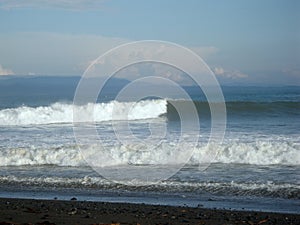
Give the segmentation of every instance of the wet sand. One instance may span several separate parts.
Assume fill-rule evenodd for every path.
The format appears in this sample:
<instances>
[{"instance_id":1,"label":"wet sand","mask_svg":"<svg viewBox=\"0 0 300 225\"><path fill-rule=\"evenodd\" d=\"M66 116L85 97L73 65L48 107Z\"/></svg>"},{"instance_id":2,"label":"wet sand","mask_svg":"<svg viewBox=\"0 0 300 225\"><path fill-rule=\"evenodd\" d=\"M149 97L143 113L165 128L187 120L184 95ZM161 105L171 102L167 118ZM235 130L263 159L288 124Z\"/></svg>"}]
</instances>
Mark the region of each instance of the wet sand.
<instances>
[{"instance_id":1,"label":"wet sand","mask_svg":"<svg viewBox=\"0 0 300 225\"><path fill-rule=\"evenodd\" d=\"M40 200L22 199L2 198L0 201L0 224L66 224L70 225L74 224L82 224L86 225L91 224L147 224L151 225L158 224L198 224L251 224L249 225L260 224L300 224L300 214L286 214L262 212L236 211L185 207L163 206L140 204L96 202L77 201L74 199L69 201L53 200Z\"/></svg>"}]
</instances>

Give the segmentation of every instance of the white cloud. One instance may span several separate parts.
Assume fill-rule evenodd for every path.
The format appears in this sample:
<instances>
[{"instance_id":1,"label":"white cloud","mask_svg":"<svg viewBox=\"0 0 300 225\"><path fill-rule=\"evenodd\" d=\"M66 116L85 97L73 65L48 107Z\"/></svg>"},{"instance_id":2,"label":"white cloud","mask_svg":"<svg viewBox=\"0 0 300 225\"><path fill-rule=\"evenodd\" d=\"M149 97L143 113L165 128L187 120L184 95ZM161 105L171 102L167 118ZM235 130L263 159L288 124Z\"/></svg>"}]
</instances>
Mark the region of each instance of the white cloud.
<instances>
[{"instance_id":1,"label":"white cloud","mask_svg":"<svg viewBox=\"0 0 300 225\"><path fill-rule=\"evenodd\" d=\"M294 68L291 68L287 69L283 69L282 72L283 74L289 76L300 77L300 69Z\"/></svg>"},{"instance_id":2,"label":"white cloud","mask_svg":"<svg viewBox=\"0 0 300 225\"><path fill-rule=\"evenodd\" d=\"M189 85L195 83L190 76L196 76L201 77L208 76L209 72L205 63L199 63L198 58L191 55L189 51L167 42L145 41L123 46L116 51L112 51L103 58L96 62L90 69L88 76L98 76L102 74L106 75L112 73L112 71L118 71L122 67L133 62L137 62L148 61L140 64L148 64L146 65L131 65L131 67L137 67L131 71L125 70L114 75L116 76L125 78L130 80L138 77L157 76L163 77L181 84ZM201 79L207 84L211 84L212 80L207 78L208 79ZM149 60L154 62L156 63L149 63Z\"/></svg>"},{"instance_id":3,"label":"white cloud","mask_svg":"<svg viewBox=\"0 0 300 225\"><path fill-rule=\"evenodd\" d=\"M3 68L1 64L0 65L0 76L13 75L14 75L14 73L11 69L7 69Z\"/></svg>"},{"instance_id":4,"label":"white cloud","mask_svg":"<svg viewBox=\"0 0 300 225\"><path fill-rule=\"evenodd\" d=\"M199 55L200 57L207 58L213 55L214 55L219 52L219 49L213 46L207 46L201 47L197 46L199 47L191 47L190 49Z\"/></svg>"},{"instance_id":5,"label":"white cloud","mask_svg":"<svg viewBox=\"0 0 300 225\"><path fill-rule=\"evenodd\" d=\"M21 0L23 1L17 0L0 0L0 9L11 10L9 9L20 8L53 8L71 10L98 10L103 8L103 4L104 0Z\"/></svg>"},{"instance_id":6,"label":"white cloud","mask_svg":"<svg viewBox=\"0 0 300 225\"><path fill-rule=\"evenodd\" d=\"M219 67L215 67L214 69L214 73L217 75L224 75L225 74L225 70L223 68Z\"/></svg>"},{"instance_id":7,"label":"white cloud","mask_svg":"<svg viewBox=\"0 0 300 225\"><path fill-rule=\"evenodd\" d=\"M157 63L142 63L140 64L131 66L120 74L123 78L127 78L128 79L142 77L153 76L157 76L169 79L176 82L181 82L185 81L185 77L181 71L175 68L165 64Z\"/></svg>"},{"instance_id":8,"label":"white cloud","mask_svg":"<svg viewBox=\"0 0 300 225\"><path fill-rule=\"evenodd\" d=\"M88 66L98 57L114 47L132 41L127 39L108 37L97 35L66 34L46 32L18 32L14 33L0 34L0 61L4 65L12 65L14 69L14 73L20 75L54 75L56 76L81 75ZM118 76L129 79L133 79L144 76L147 72L148 75L159 75L173 80L179 82L190 82L179 70L170 67L155 65L155 63L152 67L136 68L131 67L125 71L118 74ZM117 65L130 57L134 59L140 57L141 52L137 51L129 55L123 52L110 58L109 62L102 62L109 65ZM172 49L168 49L167 47L162 45L161 49L156 52L155 55L165 54L170 51L168 58L173 59L175 66L176 62L186 61L186 57L174 54ZM217 51L215 47L193 47L192 50L198 49L197 53L202 52L201 56L214 54ZM148 55L155 53L148 51L143 51L143 54ZM195 63L191 62L185 62L190 64L191 70ZM106 74L105 71L101 71L102 74Z\"/></svg>"},{"instance_id":9,"label":"white cloud","mask_svg":"<svg viewBox=\"0 0 300 225\"><path fill-rule=\"evenodd\" d=\"M88 62L95 59L102 54L114 47L129 41L128 40L119 38L107 37L96 35L82 35L64 34L45 32L18 32L12 33L0 34L0 62L4 65L12 65L14 69L15 74L22 75L31 74L33 73L39 75L81 75L84 70L88 66Z\"/></svg>"},{"instance_id":10,"label":"white cloud","mask_svg":"<svg viewBox=\"0 0 300 225\"><path fill-rule=\"evenodd\" d=\"M225 69L221 67L215 67L214 66L213 71L215 74L215 75L226 78L232 79L236 79L247 78L248 76L247 74L243 73L238 70L233 70Z\"/></svg>"}]
</instances>

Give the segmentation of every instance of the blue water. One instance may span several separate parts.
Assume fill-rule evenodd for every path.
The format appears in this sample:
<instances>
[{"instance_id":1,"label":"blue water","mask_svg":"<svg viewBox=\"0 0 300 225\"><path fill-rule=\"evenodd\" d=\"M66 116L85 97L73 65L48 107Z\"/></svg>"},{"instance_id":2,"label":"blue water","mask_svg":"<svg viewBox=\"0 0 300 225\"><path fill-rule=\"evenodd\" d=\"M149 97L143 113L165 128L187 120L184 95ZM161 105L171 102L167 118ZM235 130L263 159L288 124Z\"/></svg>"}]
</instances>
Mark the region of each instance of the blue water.
<instances>
[{"instance_id":1,"label":"blue water","mask_svg":"<svg viewBox=\"0 0 300 225\"><path fill-rule=\"evenodd\" d=\"M295 86L281 87L221 87L226 101L227 119L226 131L223 143L212 146L218 153L211 161L205 161L205 145L208 140L211 127L211 116L205 97L198 87L183 87L191 97L199 115L200 133L191 125L191 130L180 133L182 126L177 113L171 103L188 104L186 100L173 98L169 99L144 99L130 115L132 119L126 120L123 114L128 106L125 102L113 102L116 94L129 81L123 80L113 80L103 91L94 105L97 109L96 129L102 141L101 147L95 145L93 136L87 136L86 143L79 144L75 141L72 116L72 103L79 77L61 78L51 77L19 78L0 78L0 196L11 197L55 198L68 199L73 195L82 200L134 202L142 202L154 204L188 205L195 206L244 209L300 213L300 207L300 88ZM151 177L149 173L149 164L153 175L159 175L161 171L179 171L169 178L156 183L135 182L123 184L112 182L106 175L131 179L142 177ZM174 148L182 134L187 138L179 151L190 151L195 135L199 135L197 145L193 147L189 159L181 169L176 163L182 162L174 154ZM86 161L84 154L98 152L111 156L113 160L95 159L99 165L104 166L100 170L101 176ZM121 120L114 120L110 114L112 107L119 109L117 116ZM122 141L115 136L115 125L120 130ZM92 125L87 121L82 126L88 132ZM153 151L153 140L161 141ZM173 164L167 161L174 156ZM137 139L133 140L129 130ZM166 135L161 131L166 127Z\"/></svg>"}]
</instances>

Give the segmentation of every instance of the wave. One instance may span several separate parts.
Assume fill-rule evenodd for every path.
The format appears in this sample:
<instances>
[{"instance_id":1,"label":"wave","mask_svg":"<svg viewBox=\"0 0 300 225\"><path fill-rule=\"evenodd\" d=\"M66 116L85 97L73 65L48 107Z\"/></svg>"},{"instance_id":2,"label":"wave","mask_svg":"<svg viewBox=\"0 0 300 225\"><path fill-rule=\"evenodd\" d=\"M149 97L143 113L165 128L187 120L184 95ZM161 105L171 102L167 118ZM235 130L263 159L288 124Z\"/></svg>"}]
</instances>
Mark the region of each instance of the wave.
<instances>
[{"instance_id":1,"label":"wave","mask_svg":"<svg viewBox=\"0 0 300 225\"><path fill-rule=\"evenodd\" d=\"M176 100L156 99L154 100L144 100L136 103L130 102L123 102L113 101L106 103L91 103L81 106L74 106L73 104L55 103L49 106L30 107L26 106L15 108L4 109L0 110L0 126L36 125L41 124L66 123L73 123L73 107L82 113L82 118L80 122L100 122L114 120L133 120L157 118L165 114L169 120L179 120L178 114L173 105L175 101L177 106L182 103L181 108L185 105L189 106L191 101L185 100ZM228 116L234 116L239 115L243 116L248 115L261 116L263 115L300 116L300 102L292 101L264 102L231 101L226 103L226 107ZM196 108L201 116L210 115L210 111L208 103L204 101L194 101ZM94 110L94 121L92 121L89 117L84 120L85 116L90 110ZM215 102L210 104L220 104Z\"/></svg>"},{"instance_id":2,"label":"wave","mask_svg":"<svg viewBox=\"0 0 300 225\"><path fill-rule=\"evenodd\" d=\"M225 101L227 116L256 116L288 116L300 116L300 102L292 101L285 101L263 102L239 101ZM190 103L185 100L168 100L168 108L167 112L168 118L178 120L176 109L172 105L173 102L176 102L176 105L180 104L184 105ZM210 110L208 102L204 101L193 101L194 104L200 116L210 116ZM217 106L221 104L217 102L212 102L209 104Z\"/></svg>"},{"instance_id":3,"label":"wave","mask_svg":"<svg viewBox=\"0 0 300 225\"><path fill-rule=\"evenodd\" d=\"M135 103L113 101L106 103L97 103L95 104L91 103L81 106L75 106L71 104L55 103L49 106L32 107L24 106L13 108L0 110L0 125L5 126L29 125L63 123L73 123L73 106L84 115L93 110L94 114L94 121L91 120L91 118L81 119L80 122L99 122L114 120L130 120L147 119L156 118L163 114L165 114L167 110L167 104L166 100L146 100ZM127 115L128 110L129 114Z\"/></svg>"},{"instance_id":4,"label":"wave","mask_svg":"<svg viewBox=\"0 0 300 225\"><path fill-rule=\"evenodd\" d=\"M218 155L213 159L212 163L252 164L259 165L300 165L300 145L286 141L271 142L267 141L258 141L253 143L241 143L237 142L221 145L197 147L194 151L192 156L187 164L194 165L211 163L207 159L207 154L210 149L214 148L218 150ZM88 166L80 150L75 146L66 146L46 149L35 147L27 148L12 148L0 149L0 166L44 165L69 166L79 167ZM81 146L81 151L87 151L88 154L97 154L101 151L110 155L112 160L103 160L100 165L104 167L124 165L162 165L170 163L170 155L174 155L174 145L169 143L163 143L156 148L152 148L152 146L144 144L118 145L104 148L99 146ZM175 158L170 164L175 164L181 160ZM182 149L188 149L190 145L186 144Z\"/></svg>"},{"instance_id":5,"label":"wave","mask_svg":"<svg viewBox=\"0 0 300 225\"><path fill-rule=\"evenodd\" d=\"M96 177L92 176L76 177L59 177L55 176L47 177L44 176L40 177L27 177L21 176L9 175L7 176L0 176L0 184L35 186L40 186L68 188L76 188L81 187L113 191L114 190L120 190L149 192L170 193L201 193L205 192L220 195L249 196L272 197L276 197L288 199L300 199L300 187L298 184L284 183L276 183L271 181L261 182L222 182L212 181L184 182L168 180L157 183L144 183L136 185L129 185L131 184L124 185L112 182L98 176Z\"/></svg>"},{"instance_id":6,"label":"wave","mask_svg":"<svg viewBox=\"0 0 300 225\"><path fill-rule=\"evenodd\" d=\"M279 114L283 113L286 114L295 114L299 115L300 107L300 102L294 101L283 101L263 102L241 101L233 101L229 102L226 102L226 106L228 113L251 113L255 114L258 113Z\"/></svg>"}]
</instances>

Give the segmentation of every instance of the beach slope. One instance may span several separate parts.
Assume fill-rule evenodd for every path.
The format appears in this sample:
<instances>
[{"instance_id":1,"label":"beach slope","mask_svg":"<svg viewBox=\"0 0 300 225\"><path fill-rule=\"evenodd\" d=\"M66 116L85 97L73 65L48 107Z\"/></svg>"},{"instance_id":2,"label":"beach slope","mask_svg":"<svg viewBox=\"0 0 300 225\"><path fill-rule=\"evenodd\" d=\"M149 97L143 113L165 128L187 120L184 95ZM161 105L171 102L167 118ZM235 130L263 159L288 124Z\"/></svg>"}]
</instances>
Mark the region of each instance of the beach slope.
<instances>
[{"instance_id":1,"label":"beach slope","mask_svg":"<svg viewBox=\"0 0 300 225\"><path fill-rule=\"evenodd\" d=\"M80 201L72 200L68 201L54 200L40 200L24 199L2 198L0 201L0 224L86 224L141 224L196 224L279 224L300 224L300 214L286 214L263 212L235 211L228 210L196 208L138 204L95 202Z\"/></svg>"}]
</instances>

